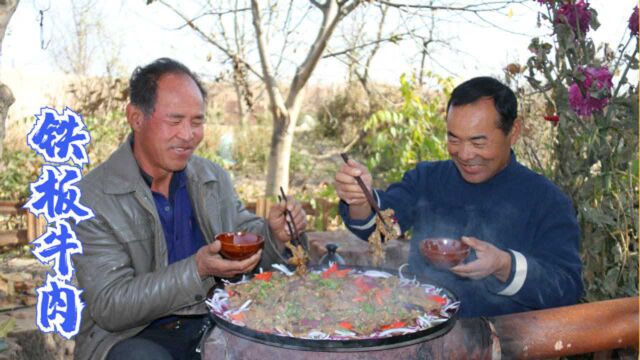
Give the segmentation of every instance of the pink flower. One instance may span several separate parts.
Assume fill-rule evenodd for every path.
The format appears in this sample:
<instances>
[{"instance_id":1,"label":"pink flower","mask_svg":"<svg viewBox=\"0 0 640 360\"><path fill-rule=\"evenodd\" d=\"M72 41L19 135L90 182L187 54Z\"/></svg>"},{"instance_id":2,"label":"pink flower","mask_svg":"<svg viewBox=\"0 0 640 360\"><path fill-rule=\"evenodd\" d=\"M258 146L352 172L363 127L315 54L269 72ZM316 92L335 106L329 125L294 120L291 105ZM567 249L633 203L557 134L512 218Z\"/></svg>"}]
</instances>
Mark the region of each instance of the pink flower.
<instances>
[{"instance_id":1,"label":"pink flower","mask_svg":"<svg viewBox=\"0 0 640 360\"><path fill-rule=\"evenodd\" d=\"M630 17L628 22L628 26L631 31L632 36L633 35L638 36L639 22L639 11L638 6L636 6L633 11L632 15Z\"/></svg>"},{"instance_id":2,"label":"pink flower","mask_svg":"<svg viewBox=\"0 0 640 360\"><path fill-rule=\"evenodd\" d=\"M579 70L585 78L582 81L578 80L569 87L569 103L572 110L581 116L590 116L593 112L602 110L608 104L611 93L611 89L613 85L612 80L612 75L606 67L586 67ZM586 94L582 94L580 85Z\"/></svg>"},{"instance_id":3,"label":"pink flower","mask_svg":"<svg viewBox=\"0 0 640 360\"><path fill-rule=\"evenodd\" d=\"M561 6L557 13L557 18L556 22L561 23L566 23L573 29L575 33L579 32L585 34L589 31L589 26L591 19L591 13L589 10L589 4L584 2L584 0L580 0L575 3L567 3Z\"/></svg>"}]
</instances>

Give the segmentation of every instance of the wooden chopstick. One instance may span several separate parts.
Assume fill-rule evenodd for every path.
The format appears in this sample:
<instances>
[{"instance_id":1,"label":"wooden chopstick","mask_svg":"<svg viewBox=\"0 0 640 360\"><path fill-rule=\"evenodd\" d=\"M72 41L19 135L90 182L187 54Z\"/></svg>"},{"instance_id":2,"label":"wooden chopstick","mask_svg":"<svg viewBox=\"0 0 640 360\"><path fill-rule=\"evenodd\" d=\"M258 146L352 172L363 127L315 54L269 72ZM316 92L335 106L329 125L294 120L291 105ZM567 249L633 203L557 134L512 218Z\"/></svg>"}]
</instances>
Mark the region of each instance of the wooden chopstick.
<instances>
[{"instance_id":1,"label":"wooden chopstick","mask_svg":"<svg viewBox=\"0 0 640 360\"><path fill-rule=\"evenodd\" d=\"M282 187L280 187L281 195L278 195L279 201L283 201L284 199L285 205L285 221L292 236L292 245L296 246L301 244L298 231L295 222L291 213L287 207L287 198L285 193ZM286 221L286 216L288 213L291 222Z\"/></svg>"},{"instance_id":2,"label":"wooden chopstick","mask_svg":"<svg viewBox=\"0 0 640 360\"><path fill-rule=\"evenodd\" d=\"M369 204L372 208L381 221L383 225L387 231L392 234L394 233L385 220L381 213L381 210L377 204L377 203L373 197L372 193L368 190L361 177L359 176L354 177L362 190ZM346 153L341 153L341 157L342 157L345 163L348 163L349 158Z\"/></svg>"}]
</instances>

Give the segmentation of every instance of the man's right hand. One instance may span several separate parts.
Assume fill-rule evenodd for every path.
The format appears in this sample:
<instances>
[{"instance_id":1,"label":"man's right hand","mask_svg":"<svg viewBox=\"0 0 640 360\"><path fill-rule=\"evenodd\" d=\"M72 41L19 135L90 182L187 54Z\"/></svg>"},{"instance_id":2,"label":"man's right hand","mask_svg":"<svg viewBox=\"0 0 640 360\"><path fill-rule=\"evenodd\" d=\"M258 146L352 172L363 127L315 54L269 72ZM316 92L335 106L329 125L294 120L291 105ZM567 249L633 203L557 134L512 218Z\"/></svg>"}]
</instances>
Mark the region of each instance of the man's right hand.
<instances>
[{"instance_id":1,"label":"man's right hand","mask_svg":"<svg viewBox=\"0 0 640 360\"><path fill-rule=\"evenodd\" d=\"M221 246L221 242L217 240L212 243L204 246L199 249L195 255L195 258L199 275L203 278L210 276L216 276L226 278L234 277L236 275L249 272L255 268L261 257L262 249L249 258L241 261L228 260L223 258L219 253Z\"/></svg>"},{"instance_id":2,"label":"man's right hand","mask_svg":"<svg viewBox=\"0 0 640 360\"><path fill-rule=\"evenodd\" d=\"M349 216L353 219L366 219L371 214L372 210L367 201L366 196L357 182L355 177L360 176L368 190L371 192L372 185L372 176L365 166L349 158L348 163L343 164L338 171L335 177L335 184L337 195L349 205Z\"/></svg>"}]
</instances>

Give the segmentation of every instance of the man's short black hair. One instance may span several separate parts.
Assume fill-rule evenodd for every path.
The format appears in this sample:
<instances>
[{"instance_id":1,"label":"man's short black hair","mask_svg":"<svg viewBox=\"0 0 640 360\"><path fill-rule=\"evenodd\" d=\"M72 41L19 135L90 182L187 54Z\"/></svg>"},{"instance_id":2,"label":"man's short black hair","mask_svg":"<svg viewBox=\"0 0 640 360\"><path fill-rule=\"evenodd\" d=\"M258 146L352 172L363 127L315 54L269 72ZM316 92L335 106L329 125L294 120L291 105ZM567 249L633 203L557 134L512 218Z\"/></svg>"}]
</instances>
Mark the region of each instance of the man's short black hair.
<instances>
[{"instance_id":1,"label":"man's short black hair","mask_svg":"<svg viewBox=\"0 0 640 360\"><path fill-rule=\"evenodd\" d=\"M188 76L195 82L199 89L204 100L206 100L207 94L198 77L187 67L181 63L170 58L160 58L143 67L137 67L133 72L129 81L130 93L129 97L131 103L139 108L146 116L150 116L153 112L155 107L157 96L157 84L160 77L166 74L183 74Z\"/></svg>"},{"instance_id":2,"label":"man's short black hair","mask_svg":"<svg viewBox=\"0 0 640 360\"><path fill-rule=\"evenodd\" d=\"M505 134L509 134L517 116L517 99L513 91L508 87L496 79L489 77L476 77L464 82L455 88L452 93L447 106L447 113L452 106L460 106L472 103L482 98L493 98L495 107L500 116L498 126Z\"/></svg>"}]
</instances>

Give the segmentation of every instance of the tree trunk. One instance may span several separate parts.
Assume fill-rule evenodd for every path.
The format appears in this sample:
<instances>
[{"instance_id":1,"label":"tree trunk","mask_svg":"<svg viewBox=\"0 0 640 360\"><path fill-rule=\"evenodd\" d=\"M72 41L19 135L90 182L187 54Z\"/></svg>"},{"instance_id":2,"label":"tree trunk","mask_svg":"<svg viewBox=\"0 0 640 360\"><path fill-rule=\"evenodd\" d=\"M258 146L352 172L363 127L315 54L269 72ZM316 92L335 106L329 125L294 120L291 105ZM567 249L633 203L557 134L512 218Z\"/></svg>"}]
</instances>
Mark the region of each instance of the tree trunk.
<instances>
[{"instance_id":1,"label":"tree trunk","mask_svg":"<svg viewBox=\"0 0 640 360\"><path fill-rule=\"evenodd\" d=\"M5 123L7 116L9 108L13 103L15 99L9 87L4 84L0 82L0 159L3 155L3 141L5 137Z\"/></svg>"},{"instance_id":2,"label":"tree trunk","mask_svg":"<svg viewBox=\"0 0 640 360\"><path fill-rule=\"evenodd\" d=\"M282 187L286 191L288 190L289 178L289 168L291 151L292 147L294 130L295 126L290 125L296 123L291 119L287 119L285 115L281 115L281 118L274 121L274 126L272 136L270 152L268 162L268 169L266 189L266 194L269 196L279 194L279 188Z\"/></svg>"},{"instance_id":3,"label":"tree trunk","mask_svg":"<svg viewBox=\"0 0 640 360\"><path fill-rule=\"evenodd\" d=\"M306 84L320 59L335 28L339 21L359 5L362 0L346 1L328 0L322 4L315 1L310 2L322 11L323 19L314 41L304 61L297 68L289 87L289 91L286 101L283 97L276 80L268 57L267 42L262 28L260 7L257 0L251 0L251 6L254 26L263 73L263 78L269 98L269 102L274 124L268 167L267 184L265 191L267 196L278 194L280 187L287 188L289 180L289 164L294 132Z\"/></svg>"},{"instance_id":4,"label":"tree trunk","mask_svg":"<svg viewBox=\"0 0 640 360\"><path fill-rule=\"evenodd\" d=\"M243 97L240 88L238 84L234 78L233 84L236 95L237 103L237 108L239 120L239 125L243 127L245 124L245 113L243 103Z\"/></svg>"},{"instance_id":5,"label":"tree trunk","mask_svg":"<svg viewBox=\"0 0 640 360\"><path fill-rule=\"evenodd\" d=\"M0 158L2 158L3 152L3 142L5 135L5 123L9 107L14 103L15 99L9 87L0 82ZM2 48L2 42L9 22L17 7L19 0L0 0L0 52Z\"/></svg>"}]
</instances>

